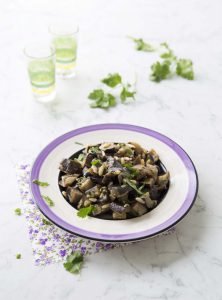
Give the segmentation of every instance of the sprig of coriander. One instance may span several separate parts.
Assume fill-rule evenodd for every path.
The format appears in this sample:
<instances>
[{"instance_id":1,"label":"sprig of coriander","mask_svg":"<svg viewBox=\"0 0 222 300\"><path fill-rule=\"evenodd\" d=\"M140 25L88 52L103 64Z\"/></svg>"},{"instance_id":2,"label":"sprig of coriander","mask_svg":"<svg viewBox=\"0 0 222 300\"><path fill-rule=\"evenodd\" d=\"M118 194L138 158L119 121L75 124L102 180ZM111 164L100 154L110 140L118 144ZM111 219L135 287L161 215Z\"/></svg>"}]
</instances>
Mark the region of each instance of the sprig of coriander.
<instances>
[{"instance_id":1,"label":"sprig of coriander","mask_svg":"<svg viewBox=\"0 0 222 300\"><path fill-rule=\"evenodd\" d=\"M54 206L54 202L53 201L49 196L42 195L43 200L44 199L48 206L50 206L50 207Z\"/></svg>"},{"instance_id":2,"label":"sprig of coriander","mask_svg":"<svg viewBox=\"0 0 222 300\"><path fill-rule=\"evenodd\" d=\"M161 51L160 57L163 61L158 61L151 65L151 69L150 80L152 81L159 82L163 80L171 77L175 74L183 78L190 80L194 80L194 75L193 64L190 59L185 59L177 58L173 51L166 42L160 44L159 48L155 48L151 45L141 39L137 39L130 37L136 44L136 50L141 51L151 52L157 50Z\"/></svg>"},{"instance_id":3,"label":"sprig of coriander","mask_svg":"<svg viewBox=\"0 0 222 300\"><path fill-rule=\"evenodd\" d=\"M91 214L95 208L93 207L95 206L91 205L90 206L79 209L78 213L77 211L77 216L83 218L84 218Z\"/></svg>"},{"instance_id":4,"label":"sprig of coriander","mask_svg":"<svg viewBox=\"0 0 222 300\"><path fill-rule=\"evenodd\" d=\"M144 194L141 190L137 188L136 184L129 179L128 178L124 178L124 182L134 189L139 195L143 195Z\"/></svg>"},{"instance_id":5,"label":"sprig of coriander","mask_svg":"<svg viewBox=\"0 0 222 300\"><path fill-rule=\"evenodd\" d=\"M63 265L65 269L69 272L73 274L78 274L80 271L82 267L84 261L83 254L79 251L75 251L77 252L74 252L68 256L67 257L66 261Z\"/></svg>"},{"instance_id":6,"label":"sprig of coriander","mask_svg":"<svg viewBox=\"0 0 222 300\"><path fill-rule=\"evenodd\" d=\"M126 100L130 99L130 98L135 100L134 94L135 96L136 92L137 91L132 91L132 85L128 83L126 84L123 83L122 78L119 73L115 73L111 74L108 74L107 77L103 78L101 81L103 84L111 88L115 88L120 87L121 89L119 97L122 103L126 102ZM102 89L94 89L88 96L88 97L91 101L90 107L94 108L98 108L107 109L111 107L113 107L117 105L117 99L113 94L109 93Z\"/></svg>"},{"instance_id":7,"label":"sprig of coriander","mask_svg":"<svg viewBox=\"0 0 222 300\"><path fill-rule=\"evenodd\" d=\"M189 80L193 80L194 78L193 64L191 60L187 59L180 59L177 61L176 72L177 75Z\"/></svg>"},{"instance_id":8,"label":"sprig of coriander","mask_svg":"<svg viewBox=\"0 0 222 300\"><path fill-rule=\"evenodd\" d=\"M22 213L20 208L16 208L14 211L16 215L20 216Z\"/></svg>"},{"instance_id":9,"label":"sprig of coriander","mask_svg":"<svg viewBox=\"0 0 222 300\"><path fill-rule=\"evenodd\" d=\"M140 38L136 39L138 38L129 37L135 44L135 49L138 51L150 52L154 52L156 49L150 44L144 41L144 40Z\"/></svg>"},{"instance_id":10,"label":"sprig of coriander","mask_svg":"<svg viewBox=\"0 0 222 300\"><path fill-rule=\"evenodd\" d=\"M93 91L88 95L88 98L92 101L90 105L91 108L99 108L106 109L110 107L114 107L116 104L116 100L115 98L112 94L104 92L105 91L101 89L97 89Z\"/></svg>"},{"instance_id":11,"label":"sprig of coriander","mask_svg":"<svg viewBox=\"0 0 222 300\"><path fill-rule=\"evenodd\" d=\"M108 74L108 76L101 80L101 82L112 88L113 88L122 83L122 79L120 75L117 73L110 74L112 73Z\"/></svg>"},{"instance_id":12,"label":"sprig of coriander","mask_svg":"<svg viewBox=\"0 0 222 300\"><path fill-rule=\"evenodd\" d=\"M45 187L49 186L49 183L40 181L36 179L32 181L33 183L40 186Z\"/></svg>"}]
</instances>

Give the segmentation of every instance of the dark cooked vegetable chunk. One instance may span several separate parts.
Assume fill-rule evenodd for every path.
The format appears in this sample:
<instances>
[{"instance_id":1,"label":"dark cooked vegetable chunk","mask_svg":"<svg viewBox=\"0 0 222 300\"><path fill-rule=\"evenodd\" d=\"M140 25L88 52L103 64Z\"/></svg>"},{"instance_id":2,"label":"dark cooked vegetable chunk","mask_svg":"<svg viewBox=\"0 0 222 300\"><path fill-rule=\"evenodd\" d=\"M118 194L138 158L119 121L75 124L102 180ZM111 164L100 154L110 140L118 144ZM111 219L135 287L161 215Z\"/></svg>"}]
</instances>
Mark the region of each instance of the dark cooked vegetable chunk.
<instances>
[{"instance_id":1,"label":"dark cooked vegetable chunk","mask_svg":"<svg viewBox=\"0 0 222 300\"><path fill-rule=\"evenodd\" d=\"M69 174L73 174L77 173L78 174L82 172L82 164L76 159L73 160L69 159L64 159L60 164L59 169L63 172Z\"/></svg>"},{"instance_id":2,"label":"dark cooked vegetable chunk","mask_svg":"<svg viewBox=\"0 0 222 300\"><path fill-rule=\"evenodd\" d=\"M142 216L156 207L164 197L169 187L170 174L162 164L156 151L152 149L149 151L142 146L135 142L123 143L106 142L101 144L88 146L72 156L72 158L64 159L59 166L61 172L59 176L59 183L60 189L65 199L81 213L77 217L86 212L93 217L110 220L122 220L130 218Z\"/></svg>"}]
</instances>

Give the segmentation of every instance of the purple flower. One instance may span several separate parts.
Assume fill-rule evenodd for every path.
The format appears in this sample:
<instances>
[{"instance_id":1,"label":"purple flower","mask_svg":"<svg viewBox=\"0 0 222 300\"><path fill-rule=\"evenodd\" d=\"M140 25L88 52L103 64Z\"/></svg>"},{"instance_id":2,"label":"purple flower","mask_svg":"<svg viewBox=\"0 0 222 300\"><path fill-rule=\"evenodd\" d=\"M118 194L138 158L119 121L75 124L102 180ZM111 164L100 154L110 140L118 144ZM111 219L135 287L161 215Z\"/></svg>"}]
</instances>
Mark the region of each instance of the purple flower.
<instances>
[{"instance_id":1,"label":"purple flower","mask_svg":"<svg viewBox=\"0 0 222 300\"><path fill-rule=\"evenodd\" d=\"M66 254L66 250L60 250L59 253L63 258Z\"/></svg>"},{"instance_id":2,"label":"purple flower","mask_svg":"<svg viewBox=\"0 0 222 300\"><path fill-rule=\"evenodd\" d=\"M86 251L86 247L81 247L81 253L84 255Z\"/></svg>"},{"instance_id":3,"label":"purple flower","mask_svg":"<svg viewBox=\"0 0 222 300\"><path fill-rule=\"evenodd\" d=\"M39 239L39 241L41 245L45 245L47 240L49 239Z\"/></svg>"}]
</instances>

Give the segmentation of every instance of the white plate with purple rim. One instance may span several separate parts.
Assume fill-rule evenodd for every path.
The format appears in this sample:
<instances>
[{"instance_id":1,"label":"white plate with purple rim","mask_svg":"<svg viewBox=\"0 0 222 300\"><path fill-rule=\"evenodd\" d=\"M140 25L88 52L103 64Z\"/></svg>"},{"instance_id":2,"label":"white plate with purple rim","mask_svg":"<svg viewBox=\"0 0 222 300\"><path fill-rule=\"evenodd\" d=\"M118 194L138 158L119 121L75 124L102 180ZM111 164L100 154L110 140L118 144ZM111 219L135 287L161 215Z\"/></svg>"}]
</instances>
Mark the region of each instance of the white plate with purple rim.
<instances>
[{"instance_id":1,"label":"white plate with purple rim","mask_svg":"<svg viewBox=\"0 0 222 300\"><path fill-rule=\"evenodd\" d=\"M191 208L195 201L198 190L198 176L194 165L187 153L176 143L169 138L155 131L142 127L125 124L98 124L84 127L71 131L57 138L44 148L37 157L32 167L30 181L30 186L33 197L41 212L52 222L56 225L65 230L76 235L89 239L108 242L124 242L142 240L159 234L171 228L184 218ZM98 144L102 142L128 142L133 141L140 143L145 149L154 148L159 155L161 161L170 173L170 187L165 197L157 207L145 215L131 219L121 220L106 220L90 217L82 219L77 216L77 211L66 201L62 195L58 184L59 164L64 158L68 158L83 148L79 143L86 145L91 144ZM51 208L46 204L41 195L47 195L52 199L55 205ZM41 187L31 182L36 179L49 183L49 187Z\"/></svg>"}]
</instances>

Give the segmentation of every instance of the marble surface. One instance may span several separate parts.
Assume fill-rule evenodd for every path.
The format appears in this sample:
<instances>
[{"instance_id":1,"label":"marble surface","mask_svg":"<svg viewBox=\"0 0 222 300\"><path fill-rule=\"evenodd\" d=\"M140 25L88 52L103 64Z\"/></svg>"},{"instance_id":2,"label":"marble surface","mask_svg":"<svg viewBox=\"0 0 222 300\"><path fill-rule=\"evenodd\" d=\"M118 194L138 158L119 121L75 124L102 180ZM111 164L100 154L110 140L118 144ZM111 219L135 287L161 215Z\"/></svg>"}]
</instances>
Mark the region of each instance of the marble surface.
<instances>
[{"instance_id":1,"label":"marble surface","mask_svg":"<svg viewBox=\"0 0 222 300\"><path fill-rule=\"evenodd\" d=\"M222 222L222 158L221 154L222 146L222 22L221 14L222 6L221 0L170 0L104 1L15 0L11 1L0 1L0 42L1 56L0 91L1 169L0 226L1 230L0 247L0 299L18 299L133 299L222 299L221 279L222 275L222 242L221 238ZM169 236L158 237L136 244L87 258L84 268L79 276L73 276L65 271L61 264L41 268L34 266L24 217L14 216L14 208L20 206L20 200L17 188L14 167L17 162L31 162L44 145L59 135L80 126L104 122L122 122L145 126L161 132L176 140L190 154L199 172L200 188L196 203L187 217L176 227L176 232ZM78 62L78 74L76 79L68 81L57 80L58 97L56 103L46 106L34 102L31 95L22 50L25 44L36 39L48 39L47 26L58 18L69 18L80 23L80 42ZM157 58L156 54L140 53L135 51L131 42L126 38L128 34L156 42L168 41L178 55L190 58L194 61L196 79L192 82L177 78L157 84L148 81L149 67ZM87 97L89 91L97 86L100 78L112 71L119 71L128 81L137 77L137 100L129 105L120 105L116 108L107 112L89 109ZM23 255L21 260L16 260L14 255L19 252Z\"/></svg>"}]
</instances>

